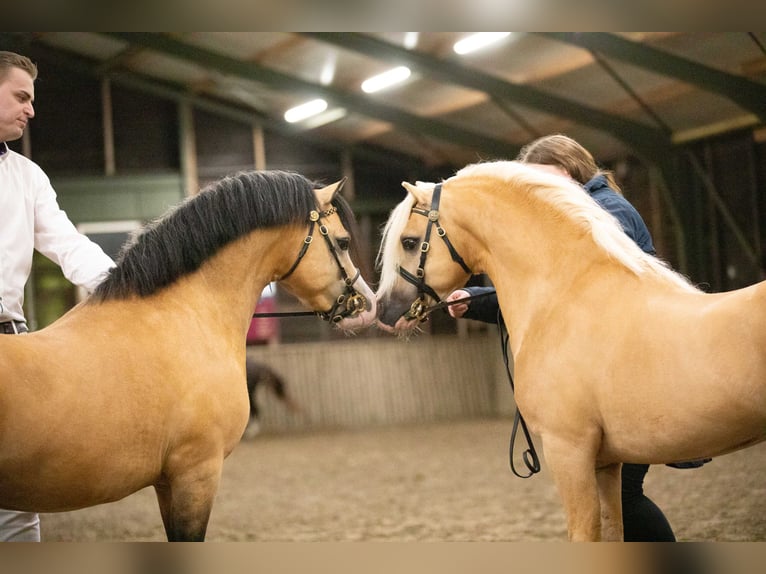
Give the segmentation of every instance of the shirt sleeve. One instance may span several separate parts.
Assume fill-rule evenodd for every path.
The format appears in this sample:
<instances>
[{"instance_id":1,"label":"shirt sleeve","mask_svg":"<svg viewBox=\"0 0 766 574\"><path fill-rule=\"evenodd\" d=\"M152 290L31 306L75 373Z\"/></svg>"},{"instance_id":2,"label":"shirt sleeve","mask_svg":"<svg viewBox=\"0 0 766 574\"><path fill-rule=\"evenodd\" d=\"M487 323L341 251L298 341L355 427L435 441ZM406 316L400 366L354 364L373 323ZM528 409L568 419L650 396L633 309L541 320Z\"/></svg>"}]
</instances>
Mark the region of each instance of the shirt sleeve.
<instances>
[{"instance_id":1,"label":"shirt sleeve","mask_svg":"<svg viewBox=\"0 0 766 574\"><path fill-rule=\"evenodd\" d=\"M47 177L43 173L39 181L35 202L34 244L38 251L60 266L64 275L69 281L90 291L94 290L108 274L109 269L115 265L111 258L105 254L101 247L79 232L63 210L59 207L55 193Z\"/></svg>"}]
</instances>

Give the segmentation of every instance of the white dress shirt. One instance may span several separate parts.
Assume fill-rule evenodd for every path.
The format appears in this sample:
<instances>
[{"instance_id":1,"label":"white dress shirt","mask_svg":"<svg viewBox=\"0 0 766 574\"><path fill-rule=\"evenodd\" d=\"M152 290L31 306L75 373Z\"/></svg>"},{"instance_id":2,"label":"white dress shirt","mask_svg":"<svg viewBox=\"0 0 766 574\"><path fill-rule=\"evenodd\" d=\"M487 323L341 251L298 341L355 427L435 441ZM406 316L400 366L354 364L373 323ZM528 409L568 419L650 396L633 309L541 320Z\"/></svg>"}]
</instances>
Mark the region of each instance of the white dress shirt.
<instances>
[{"instance_id":1,"label":"white dress shirt","mask_svg":"<svg viewBox=\"0 0 766 574\"><path fill-rule=\"evenodd\" d=\"M55 192L47 176L39 166L25 157L9 149L4 142L0 142L0 295L0 322L12 319L24 320L23 312L24 288L32 268L33 253L35 249L59 265L67 279L91 292L103 279L114 262L101 248L79 232L58 205Z\"/></svg>"}]
</instances>

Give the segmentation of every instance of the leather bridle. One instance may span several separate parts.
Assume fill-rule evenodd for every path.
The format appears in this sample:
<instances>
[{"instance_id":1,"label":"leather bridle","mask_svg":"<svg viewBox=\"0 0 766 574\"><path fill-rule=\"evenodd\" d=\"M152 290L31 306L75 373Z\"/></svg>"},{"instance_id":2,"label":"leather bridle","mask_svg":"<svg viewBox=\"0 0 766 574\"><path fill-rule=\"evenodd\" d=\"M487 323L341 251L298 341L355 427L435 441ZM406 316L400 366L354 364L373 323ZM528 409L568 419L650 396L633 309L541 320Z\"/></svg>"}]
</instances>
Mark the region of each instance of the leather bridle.
<instances>
[{"instance_id":1,"label":"leather bridle","mask_svg":"<svg viewBox=\"0 0 766 574\"><path fill-rule=\"evenodd\" d=\"M453 260L461 266L466 273L473 274L449 240L446 233L439 223L439 206L442 184L437 184L434 189L430 211L415 207L410 212L428 217L428 222L424 239L421 245L419 264L415 274L411 273L399 266L398 271L401 276L418 289L418 297L404 315L404 319L424 321L432 311L441 308L494 294L495 290L447 302L440 299L433 288L425 282L425 261L430 248L430 237L433 226L445 243ZM541 468L539 459L526 423L517 407L509 449L510 466L514 474L522 478L527 478L539 472ZM524 475L517 471L514 460L514 447L519 425L522 429L529 448L523 452L523 460L530 473ZM497 323L499 324L501 336L500 341L505 365L512 392L515 392L513 377L509 363L509 336L499 309ZM426 295L437 301L434 305L426 306Z\"/></svg>"},{"instance_id":2,"label":"leather bridle","mask_svg":"<svg viewBox=\"0 0 766 574\"><path fill-rule=\"evenodd\" d=\"M446 232L439 222L439 208L442 185L441 183L435 185L432 196L431 206L429 210L413 207L411 212L426 217L428 221L423 242L421 243L419 264L414 275L399 265L398 270L399 275L408 282L416 287L418 291L418 297L412 304L409 310L402 316L406 319L424 321L430 312L445 305L433 288L426 283L425 274L425 262L431 246L430 239L434 227L437 234L445 243L453 261L460 265L466 273L473 274L451 243ZM426 295L431 297L437 304L428 308Z\"/></svg>"},{"instance_id":3,"label":"leather bridle","mask_svg":"<svg viewBox=\"0 0 766 574\"><path fill-rule=\"evenodd\" d=\"M339 269L345 284L344 292L340 294L333 305L329 310L321 312L311 312L325 320L337 323L345 318L353 317L363 312L368 304L365 297L355 289L354 285L361 275L360 269L356 269L354 276L350 277L343 266L330 236L327 228L320 220L325 217L329 217L338 210L334 206L325 211L311 210L309 214L309 229L296 259L287 272L276 280L280 281L287 278L294 272L307 252L313 241L314 231L316 227L324 239Z\"/></svg>"}]
</instances>

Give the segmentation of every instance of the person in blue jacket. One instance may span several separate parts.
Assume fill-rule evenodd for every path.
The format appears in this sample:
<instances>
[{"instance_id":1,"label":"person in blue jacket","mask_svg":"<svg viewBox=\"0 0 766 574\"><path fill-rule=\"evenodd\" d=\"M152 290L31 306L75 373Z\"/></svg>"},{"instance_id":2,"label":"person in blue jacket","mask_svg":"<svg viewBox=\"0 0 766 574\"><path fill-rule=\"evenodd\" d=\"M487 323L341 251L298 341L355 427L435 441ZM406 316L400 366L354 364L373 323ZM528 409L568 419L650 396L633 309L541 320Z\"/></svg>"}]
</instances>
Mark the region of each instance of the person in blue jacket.
<instances>
[{"instance_id":1,"label":"person in blue jacket","mask_svg":"<svg viewBox=\"0 0 766 574\"><path fill-rule=\"evenodd\" d=\"M651 235L639 213L622 194L611 172L600 169L591 154L576 141L564 135L557 134L542 137L526 145L521 151L517 160L529 164L533 164L540 169L569 178L581 184L596 202L619 221L627 235L646 253L656 255ZM624 463L622 469L622 493L624 541L676 541L674 532L663 512L643 491L643 483L650 465ZM445 300L451 301L481 294L486 296L467 302L459 303L448 307L449 314L456 318L464 317L490 323L497 323L499 316L499 304L493 287L466 287L451 293ZM700 466L710 459L669 465L681 468L692 468Z\"/></svg>"}]
</instances>

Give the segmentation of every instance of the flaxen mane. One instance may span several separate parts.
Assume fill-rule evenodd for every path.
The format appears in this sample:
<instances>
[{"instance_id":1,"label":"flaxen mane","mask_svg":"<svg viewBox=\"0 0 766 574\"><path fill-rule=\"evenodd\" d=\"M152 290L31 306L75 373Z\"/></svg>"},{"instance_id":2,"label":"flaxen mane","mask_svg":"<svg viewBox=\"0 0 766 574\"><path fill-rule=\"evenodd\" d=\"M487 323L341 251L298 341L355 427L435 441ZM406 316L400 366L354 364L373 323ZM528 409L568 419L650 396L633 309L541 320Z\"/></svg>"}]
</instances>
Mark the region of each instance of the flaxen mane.
<instances>
[{"instance_id":1,"label":"flaxen mane","mask_svg":"<svg viewBox=\"0 0 766 574\"><path fill-rule=\"evenodd\" d=\"M499 161L473 164L459 170L453 179L479 176L496 178L511 183L514 191L528 193L529 198L547 205L554 213L572 221L576 225L589 231L596 245L608 253L611 258L625 266L637 275L652 275L687 290L698 291L687 279L667 266L664 261L643 251L624 232L618 220L604 209L579 185L562 177L545 173L519 162L507 161Z\"/></svg>"},{"instance_id":2,"label":"flaxen mane","mask_svg":"<svg viewBox=\"0 0 766 574\"><path fill-rule=\"evenodd\" d=\"M317 186L302 175L281 171L247 171L226 177L208 186L197 195L183 202L164 216L147 226L129 243L124 246L117 260L117 265L94 292L91 300L100 301L150 295L174 282L181 277L195 271L222 247L255 229L307 222L309 211L316 208L313 190ZM349 206L339 194L333 201L344 225L348 230L353 219Z\"/></svg>"}]
</instances>

